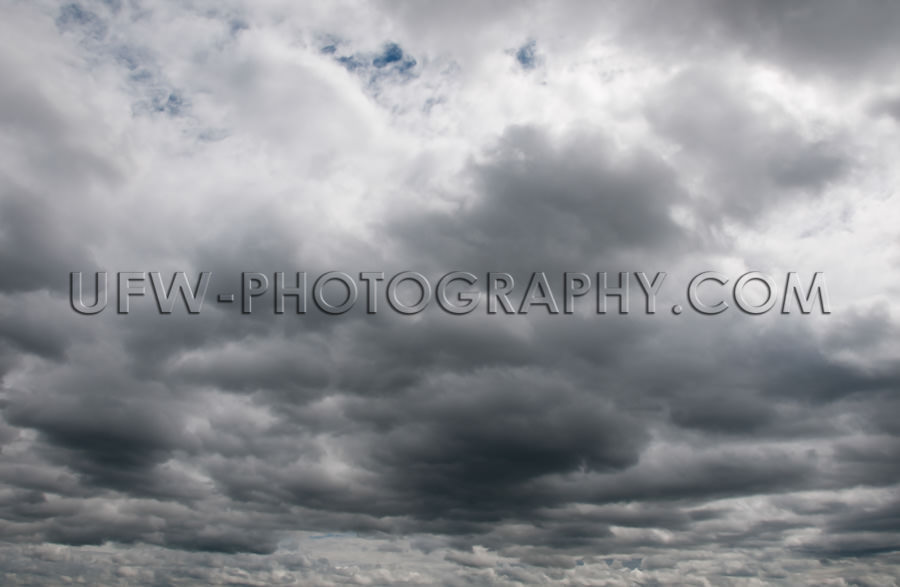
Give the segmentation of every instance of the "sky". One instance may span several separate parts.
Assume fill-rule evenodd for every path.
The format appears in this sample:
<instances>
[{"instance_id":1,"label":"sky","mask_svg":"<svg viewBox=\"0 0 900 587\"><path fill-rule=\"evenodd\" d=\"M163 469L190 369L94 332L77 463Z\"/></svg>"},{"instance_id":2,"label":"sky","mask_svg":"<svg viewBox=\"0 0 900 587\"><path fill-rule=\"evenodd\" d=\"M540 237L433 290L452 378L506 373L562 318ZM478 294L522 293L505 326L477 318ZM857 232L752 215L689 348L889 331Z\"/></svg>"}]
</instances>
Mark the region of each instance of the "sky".
<instances>
[{"instance_id":1,"label":"sky","mask_svg":"<svg viewBox=\"0 0 900 587\"><path fill-rule=\"evenodd\" d=\"M898 181L900 177L900 3L884 1L478 2L223 0L1 0L0 39L0 581L5 585L727 585L900 585L900 259ZM630 272L667 273L651 315L637 281L630 283L630 313L598 313L586 294L570 315L538 304L518 312L394 312L380 293L378 313L368 313L363 300L345 314L273 309L271 292L254 299L253 313L215 299L221 293L241 294L241 272L318 276L331 271L385 273L416 271L433 278L455 271L510 273L521 293L530 274L544 271L561 306L564 273ZM771 276L781 291L790 272L807 285L818 271L826 283L831 311L741 313L728 289L750 270ZM115 312L118 272L211 274L203 311L157 311L149 284L126 313ZM109 308L87 316L71 306L70 273L84 272L85 299L92 300L96 272L109 274ZM728 300L728 311L708 316L689 309L684 293L692 277L711 270L728 278L727 286L706 283L703 298Z\"/></svg>"}]
</instances>

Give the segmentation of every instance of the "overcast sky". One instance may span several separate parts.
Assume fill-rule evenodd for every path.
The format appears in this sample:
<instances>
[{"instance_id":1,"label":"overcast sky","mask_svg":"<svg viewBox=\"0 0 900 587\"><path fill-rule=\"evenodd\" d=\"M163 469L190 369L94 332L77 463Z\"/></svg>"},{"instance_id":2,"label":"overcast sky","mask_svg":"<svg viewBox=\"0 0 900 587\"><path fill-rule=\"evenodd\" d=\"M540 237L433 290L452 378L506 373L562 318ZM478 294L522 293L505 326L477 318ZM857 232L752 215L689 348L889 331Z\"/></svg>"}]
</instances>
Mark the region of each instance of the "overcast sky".
<instances>
[{"instance_id":1,"label":"overcast sky","mask_svg":"<svg viewBox=\"0 0 900 587\"><path fill-rule=\"evenodd\" d=\"M900 239L900 81L900 2L294 2L286 0L82 0L3 0L0 35L0 582L5 584L186 585L897 585L900 572ZM667 271L657 314L645 315L636 296L629 315L532 311L525 315L451 315L433 308L418 315L240 312L239 304L216 304L214 294L238 291L241 272L403 271L439 275L453 271L546 272L556 287L564 271ZM732 280L753 269L773 276L825 274L832 314L673 314L692 274L716 270ZM213 272L203 312L160 315L149 298L132 298L132 313L105 312L80 316L69 304L69 274L84 271L88 292L96 272L155 271Z\"/></svg>"}]
</instances>

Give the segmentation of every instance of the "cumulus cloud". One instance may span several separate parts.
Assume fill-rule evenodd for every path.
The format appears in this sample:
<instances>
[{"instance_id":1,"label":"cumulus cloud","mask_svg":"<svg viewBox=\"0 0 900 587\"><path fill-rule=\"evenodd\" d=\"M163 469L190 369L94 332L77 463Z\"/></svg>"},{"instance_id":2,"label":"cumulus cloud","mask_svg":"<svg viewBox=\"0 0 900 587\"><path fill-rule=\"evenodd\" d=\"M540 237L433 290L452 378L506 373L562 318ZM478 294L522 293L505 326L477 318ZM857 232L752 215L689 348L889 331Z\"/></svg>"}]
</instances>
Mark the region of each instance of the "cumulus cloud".
<instances>
[{"instance_id":1,"label":"cumulus cloud","mask_svg":"<svg viewBox=\"0 0 900 587\"><path fill-rule=\"evenodd\" d=\"M431 3L121 2L8 2L0 24L0 310L0 529L3 584L315 584L895 585L900 562L897 304L897 143L895 69L897 9L886 3L684 3ZM532 272L545 271L556 289L564 272L667 272L656 314L646 314L634 280L631 314L597 314L591 295L572 313L450 315L435 308L412 317L358 306L344 315L273 310L271 293L255 300L252 315L214 296L241 290L241 272L308 272L310 279L330 270L442 273L508 271L522 290ZM675 314L691 276L708 269L736 278L749 270L827 274L832 314ZM116 314L114 289L103 313L81 316L69 306L69 272L84 271L87 293L97 272L157 271L213 272L202 313L156 311L150 286L128 314Z\"/></svg>"}]
</instances>

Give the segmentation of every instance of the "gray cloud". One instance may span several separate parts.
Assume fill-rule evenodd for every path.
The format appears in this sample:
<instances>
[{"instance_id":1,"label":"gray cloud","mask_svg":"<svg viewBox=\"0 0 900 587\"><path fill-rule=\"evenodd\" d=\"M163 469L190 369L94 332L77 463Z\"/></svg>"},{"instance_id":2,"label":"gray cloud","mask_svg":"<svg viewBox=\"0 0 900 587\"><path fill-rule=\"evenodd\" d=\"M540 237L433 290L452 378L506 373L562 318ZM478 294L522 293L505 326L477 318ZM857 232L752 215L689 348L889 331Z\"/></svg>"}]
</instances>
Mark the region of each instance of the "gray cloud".
<instances>
[{"instance_id":1,"label":"gray cloud","mask_svg":"<svg viewBox=\"0 0 900 587\"><path fill-rule=\"evenodd\" d=\"M746 221L777 208L778 204L798 198L808 198L821 194L828 183L840 179L852 165L852 158L838 137L807 137L785 113L762 108L754 109L744 89L724 83L711 71L688 71L677 76L649 108L648 117L661 133L681 148L686 164L696 168L705 181L702 197L707 218L712 222L731 216Z\"/></svg>"},{"instance_id":2,"label":"gray cloud","mask_svg":"<svg viewBox=\"0 0 900 587\"><path fill-rule=\"evenodd\" d=\"M0 181L0 528L3 584L404 584L489 585L548 584L897 584L898 371L893 276L881 274L897 258L895 184L891 89L877 87L892 71L894 8L812 4L626 6L465 4L457 8L390 2L367 6L273 7L49 2L10 5L3 24ZM563 271L668 271L657 314L644 316L634 281L631 313L598 315L588 297L573 315L449 315L433 307L416 317L357 309L345 315L273 313L271 297L260 297L252 315L213 301L217 293L238 292L240 272L407 271L438 275L455 270L512 272L521 288L532 271L546 271L557 288ZM746 271L828 273L834 308L832 315L674 315L691 275L710 268L734 278ZM68 306L69 271L213 271L208 300L200 315L158 313L150 296L133 299L134 312L80 316Z\"/></svg>"},{"instance_id":3,"label":"gray cloud","mask_svg":"<svg viewBox=\"0 0 900 587\"><path fill-rule=\"evenodd\" d=\"M667 48L679 48L705 57L709 51L722 50L746 54L752 57L772 62L791 73L833 76L835 80L875 75L887 68L893 67L891 56L896 49L896 40L891 32L900 17L897 7L889 2L876 2L860 7L838 2L815 2L803 0L782 3L763 0L730 5L723 5L705 0L698 0L678 9L670 7L654 10L648 5L629 7L625 30L640 42Z\"/></svg>"}]
</instances>

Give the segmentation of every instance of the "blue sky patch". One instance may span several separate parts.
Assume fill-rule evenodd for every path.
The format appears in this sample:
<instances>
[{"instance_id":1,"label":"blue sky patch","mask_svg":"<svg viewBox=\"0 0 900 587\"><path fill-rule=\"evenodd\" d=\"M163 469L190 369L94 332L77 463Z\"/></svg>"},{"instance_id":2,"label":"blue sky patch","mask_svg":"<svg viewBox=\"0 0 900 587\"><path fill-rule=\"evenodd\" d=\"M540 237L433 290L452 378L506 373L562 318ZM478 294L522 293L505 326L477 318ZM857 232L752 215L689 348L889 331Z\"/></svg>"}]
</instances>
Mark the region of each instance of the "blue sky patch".
<instances>
[{"instance_id":1,"label":"blue sky patch","mask_svg":"<svg viewBox=\"0 0 900 587\"><path fill-rule=\"evenodd\" d=\"M392 63L403 61L404 54L400 46L395 43L388 43L381 54L375 57L372 62L375 67L382 68Z\"/></svg>"},{"instance_id":2,"label":"blue sky patch","mask_svg":"<svg viewBox=\"0 0 900 587\"><path fill-rule=\"evenodd\" d=\"M71 30L79 27L83 32L89 36L99 40L106 36L107 29L107 25L98 15L91 11L83 8L78 4L73 3L64 5L60 9L59 14L55 21L57 26L61 30Z\"/></svg>"},{"instance_id":3,"label":"blue sky patch","mask_svg":"<svg viewBox=\"0 0 900 587\"><path fill-rule=\"evenodd\" d=\"M522 67L524 69L534 69L536 65L536 41L531 40L517 50L515 55L516 59Z\"/></svg>"}]
</instances>

